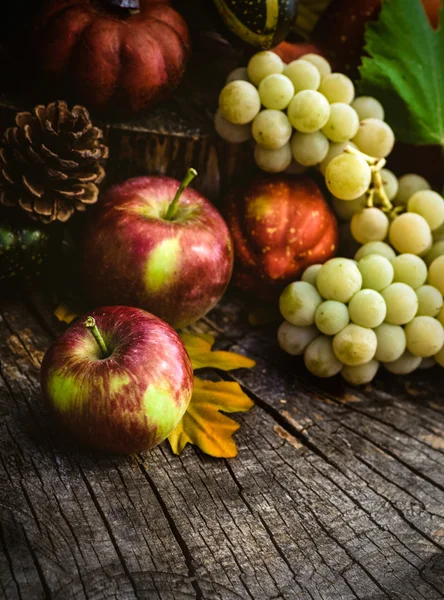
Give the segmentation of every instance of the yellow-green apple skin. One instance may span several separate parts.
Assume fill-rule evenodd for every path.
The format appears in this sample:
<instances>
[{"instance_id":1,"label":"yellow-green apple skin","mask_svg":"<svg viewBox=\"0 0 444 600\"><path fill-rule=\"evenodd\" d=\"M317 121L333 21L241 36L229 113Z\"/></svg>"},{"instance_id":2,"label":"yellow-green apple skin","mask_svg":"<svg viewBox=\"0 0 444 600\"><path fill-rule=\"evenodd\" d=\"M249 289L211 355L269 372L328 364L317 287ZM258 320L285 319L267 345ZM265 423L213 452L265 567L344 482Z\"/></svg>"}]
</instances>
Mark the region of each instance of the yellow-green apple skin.
<instances>
[{"instance_id":1,"label":"yellow-green apple skin","mask_svg":"<svg viewBox=\"0 0 444 600\"><path fill-rule=\"evenodd\" d=\"M232 241L226 223L215 207L199 193L191 188L185 189L180 196L174 216L167 218L168 209L180 185L177 180L165 177L137 177L112 187L105 193L93 211L85 239L84 256L85 289L93 305L126 305L139 307L149 311L163 319L177 330L196 321L207 313L223 295L231 276L233 265Z\"/></svg>"},{"instance_id":2,"label":"yellow-green apple skin","mask_svg":"<svg viewBox=\"0 0 444 600\"><path fill-rule=\"evenodd\" d=\"M98 308L87 315L93 317L108 350L108 356L104 356L91 332L85 325L86 317L78 319L55 341L45 354L41 369L41 386L44 397L59 425L79 443L112 452L129 454L149 450L164 441L180 421L187 409L193 390L193 370L186 350L178 334L166 323L157 317L140 309L122 306Z\"/></svg>"}]
</instances>

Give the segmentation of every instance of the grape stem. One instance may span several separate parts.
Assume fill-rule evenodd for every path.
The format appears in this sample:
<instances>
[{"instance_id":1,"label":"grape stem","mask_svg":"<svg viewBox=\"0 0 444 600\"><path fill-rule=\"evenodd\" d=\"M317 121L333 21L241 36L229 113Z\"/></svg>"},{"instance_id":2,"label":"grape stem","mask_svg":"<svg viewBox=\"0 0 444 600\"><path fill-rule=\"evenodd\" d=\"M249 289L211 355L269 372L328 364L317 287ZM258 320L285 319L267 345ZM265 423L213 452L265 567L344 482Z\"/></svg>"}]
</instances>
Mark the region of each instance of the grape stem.
<instances>
[{"instance_id":1,"label":"grape stem","mask_svg":"<svg viewBox=\"0 0 444 600\"><path fill-rule=\"evenodd\" d=\"M351 146L346 146L345 151L346 153L358 156L364 160L369 164L372 174L372 184L368 191L367 206L371 208L376 206L384 212L389 213L393 210L393 206L386 194L383 183L381 173L381 169L386 165L386 160L382 158L373 157L366 154Z\"/></svg>"},{"instance_id":2,"label":"grape stem","mask_svg":"<svg viewBox=\"0 0 444 600\"><path fill-rule=\"evenodd\" d=\"M362 152L352 146L347 146L344 151L347 153L352 154L358 156L363 159L371 166L379 164L379 161L385 159L379 159L375 157L373 157Z\"/></svg>"},{"instance_id":3,"label":"grape stem","mask_svg":"<svg viewBox=\"0 0 444 600\"><path fill-rule=\"evenodd\" d=\"M380 171L381 170L372 169L372 173L373 191L375 196L380 200L381 209L385 212L390 212L393 208L392 204L388 198L383 185L382 177Z\"/></svg>"}]
</instances>

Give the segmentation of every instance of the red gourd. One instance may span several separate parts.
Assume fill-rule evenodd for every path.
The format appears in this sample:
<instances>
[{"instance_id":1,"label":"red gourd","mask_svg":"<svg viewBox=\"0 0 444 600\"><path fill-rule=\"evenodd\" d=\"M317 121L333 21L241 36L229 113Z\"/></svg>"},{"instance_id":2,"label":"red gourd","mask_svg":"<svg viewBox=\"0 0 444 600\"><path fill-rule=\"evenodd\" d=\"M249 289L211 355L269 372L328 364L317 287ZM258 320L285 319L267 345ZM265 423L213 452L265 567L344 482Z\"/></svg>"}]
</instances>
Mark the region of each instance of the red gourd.
<instances>
[{"instance_id":1,"label":"red gourd","mask_svg":"<svg viewBox=\"0 0 444 600\"><path fill-rule=\"evenodd\" d=\"M332 0L328 7L321 16L312 33L309 42L297 43L282 42L273 50L287 63L297 59L303 54L312 52L325 56L331 63L333 70L343 72L355 77L357 76L357 68L360 64L363 52L365 28L368 23L377 18L381 7L382 0ZM436 28L439 23L439 11L442 5L442 0L421 0L422 4L432 26Z\"/></svg>"},{"instance_id":2,"label":"red gourd","mask_svg":"<svg viewBox=\"0 0 444 600\"><path fill-rule=\"evenodd\" d=\"M317 184L310 177L264 176L253 181L246 187L240 188L230 193L226 199L226 212L227 220L234 244L235 256L234 283L246 291L251 291L264 298L270 298L278 294L286 284L297 279L306 267L315 263L323 263L337 252L338 232L336 219Z\"/></svg>"},{"instance_id":3,"label":"red gourd","mask_svg":"<svg viewBox=\"0 0 444 600\"><path fill-rule=\"evenodd\" d=\"M190 41L188 28L182 17L172 7L169 0L141 0L138 13L116 8L103 0L49 0L38 17L34 30L33 43L37 66L49 85L60 95L66 93L92 110L111 111L115 109L136 113L153 103L166 97L180 83L190 52Z\"/></svg>"}]
</instances>

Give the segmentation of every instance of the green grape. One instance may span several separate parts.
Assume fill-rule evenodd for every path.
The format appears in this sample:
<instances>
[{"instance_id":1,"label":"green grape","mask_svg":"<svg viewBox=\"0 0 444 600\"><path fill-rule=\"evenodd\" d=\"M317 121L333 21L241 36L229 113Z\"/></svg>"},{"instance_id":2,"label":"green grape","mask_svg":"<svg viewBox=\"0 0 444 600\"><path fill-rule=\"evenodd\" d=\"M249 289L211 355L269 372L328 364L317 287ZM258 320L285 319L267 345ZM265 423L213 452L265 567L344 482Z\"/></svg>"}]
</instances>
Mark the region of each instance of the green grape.
<instances>
[{"instance_id":1,"label":"green grape","mask_svg":"<svg viewBox=\"0 0 444 600\"><path fill-rule=\"evenodd\" d=\"M426 357L428 358L423 358L418 368L421 369L426 369L434 367L437 364L435 358L433 357Z\"/></svg>"},{"instance_id":2,"label":"green grape","mask_svg":"<svg viewBox=\"0 0 444 600\"><path fill-rule=\"evenodd\" d=\"M402 356L406 349L406 336L403 327L387 323L383 323L374 330L377 338L377 347L375 355L375 359L381 362L393 362L397 360Z\"/></svg>"},{"instance_id":3,"label":"green grape","mask_svg":"<svg viewBox=\"0 0 444 600\"><path fill-rule=\"evenodd\" d=\"M353 385L361 385L370 383L374 378L379 368L379 362L372 360L362 365L354 366L344 366L341 372L342 377L349 383Z\"/></svg>"},{"instance_id":4,"label":"green grape","mask_svg":"<svg viewBox=\"0 0 444 600\"><path fill-rule=\"evenodd\" d=\"M271 173L277 173L285 171L290 165L292 161L291 145L288 143L278 149L270 150L265 148L259 144L256 144L254 151L254 156L256 164L264 171Z\"/></svg>"},{"instance_id":5,"label":"green grape","mask_svg":"<svg viewBox=\"0 0 444 600\"><path fill-rule=\"evenodd\" d=\"M323 127L328 120L330 113L330 105L324 96L318 92L313 90L303 90L295 95L291 101L288 110L288 117L294 128L303 133L311 133L317 131Z\"/></svg>"},{"instance_id":6,"label":"green grape","mask_svg":"<svg viewBox=\"0 0 444 600\"><path fill-rule=\"evenodd\" d=\"M326 156L322 162L319 166L320 171L325 175L326 170L329 163L337 156L344 154L346 148L349 147L354 148L356 151L357 149L356 145L349 141L338 143L330 143L328 152Z\"/></svg>"},{"instance_id":7,"label":"green grape","mask_svg":"<svg viewBox=\"0 0 444 600\"><path fill-rule=\"evenodd\" d=\"M299 281L289 284L281 294L279 302L280 310L283 317L291 324L301 326L305 326L314 324L315 314L317 307L321 304L322 299L316 288L312 285L303 281Z\"/></svg>"},{"instance_id":8,"label":"green grape","mask_svg":"<svg viewBox=\"0 0 444 600\"><path fill-rule=\"evenodd\" d=\"M281 74L271 74L264 78L259 85L259 94L263 105L268 109L284 110L289 104L295 93L294 87L289 78Z\"/></svg>"},{"instance_id":9,"label":"green grape","mask_svg":"<svg viewBox=\"0 0 444 600\"><path fill-rule=\"evenodd\" d=\"M349 303L349 312L351 321L358 325L372 329L380 325L385 319L387 309L383 297L376 291L372 289L362 289L353 296Z\"/></svg>"},{"instance_id":10,"label":"green grape","mask_svg":"<svg viewBox=\"0 0 444 600\"><path fill-rule=\"evenodd\" d=\"M429 265L428 283L437 288L444 296L444 256L439 256Z\"/></svg>"},{"instance_id":11,"label":"green grape","mask_svg":"<svg viewBox=\"0 0 444 600\"><path fill-rule=\"evenodd\" d=\"M311 133L305 133L295 132L291 140L291 148L294 159L300 164L304 166L313 166L319 163L324 159L329 147L328 141L324 134L319 131Z\"/></svg>"},{"instance_id":12,"label":"green grape","mask_svg":"<svg viewBox=\"0 0 444 600\"><path fill-rule=\"evenodd\" d=\"M353 139L354 142L362 152L373 157L382 158L386 157L393 149L395 138L393 131L388 124L379 119L369 118L361 121L357 132Z\"/></svg>"},{"instance_id":13,"label":"green grape","mask_svg":"<svg viewBox=\"0 0 444 600\"><path fill-rule=\"evenodd\" d=\"M397 256L392 260L392 264L394 271L394 281L405 283L414 289L418 288L424 284L427 278L427 267L424 261L419 257L413 254L405 253Z\"/></svg>"},{"instance_id":14,"label":"green grape","mask_svg":"<svg viewBox=\"0 0 444 600\"><path fill-rule=\"evenodd\" d=\"M444 367L444 346L434 357L436 361L439 366Z\"/></svg>"},{"instance_id":15,"label":"green grape","mask_svg":"<svg viewBox=\"0 0 444 600\"><path fill-rule=\"evenodd\" d=\"M364 364L372 360L375 354L377 346L377 340L376 335L373 330L354 324L349 324L333 338L333 350L336 357L344 364L350 366L355 366Z\"/></svg>"},{"instance_id":16,"label":"green grape","mask_svg":"<svg viewBox=\"0 0 444 600\"><path fill-rule=\"evenodd\" d=\"M336 357L333 351L331 338L327 336L321 335L312 341L305 350L304 355L304 362L307 369L316 376L324 378L331 377L340 372L343 366L341 362Z\"/></svg>"},{"instance_id":17,"label":"green grape","mask_svg":"<svg viewBox=\"0 0 444 600\"><path fill-rule=\"evenodd\" d=\"M427 265L430 265L434 260L440 256L444 255L444 240L434 242L429 252L425 255L424 259Z\"/></svg>"},{"instance_id":18,"label":"green grape","mask_svg":"<svg viewBox=\"0 0 444 600\"><path fill-rule=\"evenodd\" d=\"M240 80L250 82L250 80L248 76L248 69L245 67L239 67L230 72L226 80L226 84L231 83L229 82Z\"/></svg>"},{"instance_id":19,"label":"green grape","mask_svg":"<svg viewBox=\"0 0 444 600\"><path fill-rule=\"evenodd\" d=\"M328 165L325 174L327 187L333 195L342 200L353 200L361 196L368 190L371 180L371 171L367 162L359 156L348 154L342 154L332 159Z\"/></svg>"},{"instance_id":20,"label":"green grape","mask_svg":"<svg viewBox=\"0 0 444 600\"><path fill-rule=\"evenodd\" d=\"M392 246L400 253L411 253L419 256L428 252L432 245L432 236L430 228L426 220L421 216L415 213L403 213L395 218L391 224L389 232L389 239Z\"/></svg>"},{"instance_id":21,"label":"green grape","mask_svg":"<svg viewBox=\"0 0 444 600\"><path fill-rule=\"evenodd\" d=\"M418 309L418 299L413 289L405 283L397 282L392 284L380 292L385 301L387 309L386 322L396 325L404 325L414 318Z\"/></svg>"},{"instance_id":22,"label":"green grape","mask_svg":"<svg viewBox=\"0 0 444 600\"><path fill-rule=\"evenodd\" d=\"M333 196L331 200L333 208L336 214L340 218L345 221L350 221L354 214L362 210L366 206L367 200L367 194L362 195L354 200L341 200Z\"/></svg>"},{"instance_id":23,"label":"green grape","mask_svg":"<svg viewBox=\"0 0 444 600\"><path fill-rule=\"evenodd\" d=\"M269 51L263 51L253 55L248 64L247 70L249 78L254 85L258 86L265 77L271 74L282 74L284 70L284 64L281 58L273 52Z\"/></svg>"},{"instance_id":24,"label":"green grape","mask_svg":"<svg viewBox=\"0 0 444 600\"><path fill-rule=\"evenodd\" d=\"M326 97L330 104L339 102L349 104L353 101L355 93L354 85L348 77L340 73L332 73L323 77L318 90Z\"/></svg>"},{"instance_id":25,"label":"green grape","mask_svg":"<svg viewBox=\"0 0 444 600\"><path fill-rule=\"evenodd\" d=\"M430 190L430 184L422 176L414 174L405 174L398 179L398 191L394 201L395 206L407 205L408 200L417 192L423 190Z\"/></svg>"},{"instance_id":26,"label":"green grape","mask_svg":"<svg viewBox=\"0 0 444 600\"><path fill-rule=\"evenodd\" d=\"M441 350L444 344L444 328L438 320L429 316L417 316L405 326L405 331L407 343L407 348L410 353L415 356L419 356L423 358L433 356Z\"/></svg>"},{"instance_id":27,"label":"green grape","mask_svg":"<svg viewBox=\"0 0 444 600\"><path fill-rule=\"evenodd\" d=\"M239 125L243 125L251 122L260 111L261 103L258 91L251 83L244 81L232 81L223 88L219 97L219 107L221 115L230 122Z\"/></svg>"},{"instance_id":28,"label":"green grape","mask_svg":"<svg viewBox=\"0 0 444 600\"><path fill-rule=\"evenodd\" d=\"M318 70L321 76L321 78L331 73L331 67L328 61L323 57L317 54L311 53L300 56L300 59L307 61L314 65Z\"/></svg>"},{"instance_id":29,"label":"green grape","mask_svg":"<svg viewBox=\"0 0 444 600\"><path fill-rule=\"evenodd\" d=\"M383 168L380 172L384 189L388 200L392 201L395 197L398 192L398 180L394 173L388 169Z\"/></svg>"},{"instance_id":30,"label":"green grape","mask_svg":"<svg viewBox=\"0 0 444 600\"><path fill-rule=\"evenodd\" d=\"M438 314L437 318L440 323L444 326L444 307L443 307Z\"/></svg>"},{"instance_id":31,"label":"green grape","mask_svg":"<svg viewBox=\"0 0 444 600\"><path fill-rule=\"evenodd\" d=\"M343 329L350 321L349 313L346 304L332 300L328 300L319 305L315 314L315 323L320 332L327 335L334 335Z\"/></svg>"},{"instance_id":32,"label":"green grape","mask_svg":"<svg viewBox=\"0 0 444 600\"><path fill-rule=\"evenodd\" d=\"M345 142L354 137L359 127L359 119L357 114L352 107L344 103L333 103L330 107L330 118L322 129L323 133L332 141L338 143Z\"/></svg>"},{"instance_id":33,"label":"green grape","mask_svg":"<svg viewBox=\"0 0 444 600\"><path fill-rule=\"evenodd\" d=\"M284 321L278 329L278 343L282 350L291 355L299 355L303 354L306 348L311 342L314 339L319 335L319 331L313 326L306 326L304 327L296 326Z\"/></svg>"},{"instance_id":34,"label":"green grape","mask_svg":"<svg viewBox=\"0 0 444 600\"><path fill-rule=\"evenodd\" d=\"M419 304L418 308L417 315L424 316L436 317L443 306L443 296L439 290L433 286L429 285L424 285L415 290L417 295Z\"/></svg>"},{"instance_id":35,"label":"green grape","mask_svg":"<svg viewBox=\"0 0 444 600\"><path fill-rule=\"evenodd\" d=\"M365 208L359 212L353 215L350 226L352 235L359 243L364 244L374 241L382 241L386 238L389 228L389 220L386 214L378 208L372 207L374 208Z\"/></svg>"},{"instance_id":36,"label":"green grape","mask_svg":"<svg viewBox=\"0 0 444 600\"><path fill-rule=\"evenodd\" d=\"M419 214L424 217L432 231L438 229L444 222L444 200L441 195L431 190L423 190L417 192L410 197L407 204L408 211Z\"/></svg>"},{"instance_id":37,"label":"green grape","mask_svg":"<svg viewBox=\"0 0 444 600\"><path fill-rule=\"evenodd\" d=\"M394 275L394 270L390 260L381 255L375 254L368 254L359 260L358 267L361 273L363 281L362 286L365 289L371 289L379 292L392 283Z\"/></svg>"},{"instance_id":38,"label":"green grape","mask_svg":"<svg viewBox=\"0 0 444 600\"><path fill-rule=\"evenodd\" d=\"M355 262L346 258L334 258L327 261L318 272L316 282L320 294L327 300L335 300L339 302L346 303L352 298L352 296L360 290L362 285L362 276Z\"/></svg>"},{"instance_id":39,"label":"green grape","mask_svg":"<svg viewBox=\"0 0 444 600\"><path fill-rule=\"evenodd\" d=\"M392 247L388 243L379 241L375 241L373 242L369 242L363 245L359 248L355 254L354 259L359 262L363 258L370 255L375 254L381 256L385 258L391 262L396 256L396 254Z\"/></svg>"},{"instance_id":40,"label":"green grape","mask_svg":"<svg viewBox=\"0 0 444 600\"><path fill-rule=\"evenodd\" d=\"M370 254L377 254L382 256L386 258L390 261L394 259L396 255L392 247L384 242L377 241L373 242L370 242L361 246L354 256L355 260L359 261L366 256Z\"/></svg>"},{"instance_id":41,"label":"green grape","mask_svg":"<svg viewBox=\"0 0 444 600\"><path fill-rule=\"evenodd\" d=\"M215 117L214 124L217 132L221 138L230 143L236 143L234 144L242 143L250 139L252 135L250 124L240 125L234 124L224 118L218 108Z\"/></svg>"},{"instance_id":42,"label":"green grape","mask_svg":"<svg viewBox=\"0 0 444 600\"><path fill-rule=\"evenodd\" d=\"M303 59L298 59L285 66L283 73L292 83L294 87L295 93L305 90L317 90L321 81L321 77L318 69L310 62Z\"/></svg>"},{"instance_id":43,"label":"green grape","mask_svg":"<svg viewBox=\"0 0 444 600\"><path fill-rule=\"evenodd\" d=\"M303 274L302 275L301 280L311 284L316 287L316 281L318 272L322 268L322 264L313 264L306 268Z\"/></svg>"},{"instance_id":44,"label":"green grape","mask_svg":"<svg viewBox=\"0 0 444 600\"><path fill-rule=\"evenodd\" d=\"M422 361L421 357L417 356L413 356L407 349L401 357L393 362L384 363L384 367L390 372L396 374L403 375L408 374L416 370L420 365Z\"/></svg>"},{"instance_id":45,"label":"green grape","mask_svg":"<svg viewBox=\"0 0 444 600\"><path fill-rule=\"evenodd\" d=\"M377 119L384 120L384 110L382 106L378 100L372 97L366 96L362 96L354 99L351 105L357 113L360 121L369 118L373 118Z\"/></svg>"},{"instance_id":46,"label":"green grape","mask_svg":"<svg viewBox=\"0 0 444 600\"><path fill-rule=\"evenodd\" d=\"M252 133L256 142L265 148L271 150L275 150L281 148L289 142L292 132L292 127L286 115L282 111L266 109L260 112L253 121L252 128Z\"/></svg>"}]
</instances>

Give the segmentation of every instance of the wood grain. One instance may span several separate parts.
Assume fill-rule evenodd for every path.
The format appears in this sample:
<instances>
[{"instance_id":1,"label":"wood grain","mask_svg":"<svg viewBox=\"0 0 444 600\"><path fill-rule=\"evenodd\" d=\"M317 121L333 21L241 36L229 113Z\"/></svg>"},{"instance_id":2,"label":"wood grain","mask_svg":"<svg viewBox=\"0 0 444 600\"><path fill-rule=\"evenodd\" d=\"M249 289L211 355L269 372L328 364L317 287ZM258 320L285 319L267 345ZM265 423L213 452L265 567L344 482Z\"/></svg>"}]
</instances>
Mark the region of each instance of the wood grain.
<instances>
[{"instance_id":1,"label":"wood grain","mask_svg":"<svg viewBox=\"0 0 444 600\"><path fill-rule=\"evenodd\" d=\"M39 363L48 344L60 329L45 303L2 299L0 306L0 398L1 414L0 453L0 596L9 599L195 599L314 600L358 599L435 600L444 596L444 410L439 373L424 372L415 377L378 376L375 384L359 391L335 380L325 383L310 377L298 362L277 350L274 327L253 329L247 325L245 307L236 297L230 297L198 324L199 330L218 332L218 346L250 354L259 362L253 371L239 371L222 377L237 380L257 403L250 414L235 417L243 424L237 436L240 456L230 461L211 459L192 447L176 458L165 444L146 455L129 458L96 454L70 447L50 424L39 391Z\"/></svg>"}]
</instances>

